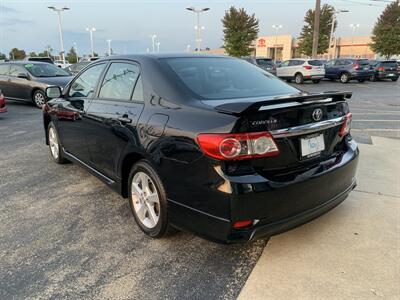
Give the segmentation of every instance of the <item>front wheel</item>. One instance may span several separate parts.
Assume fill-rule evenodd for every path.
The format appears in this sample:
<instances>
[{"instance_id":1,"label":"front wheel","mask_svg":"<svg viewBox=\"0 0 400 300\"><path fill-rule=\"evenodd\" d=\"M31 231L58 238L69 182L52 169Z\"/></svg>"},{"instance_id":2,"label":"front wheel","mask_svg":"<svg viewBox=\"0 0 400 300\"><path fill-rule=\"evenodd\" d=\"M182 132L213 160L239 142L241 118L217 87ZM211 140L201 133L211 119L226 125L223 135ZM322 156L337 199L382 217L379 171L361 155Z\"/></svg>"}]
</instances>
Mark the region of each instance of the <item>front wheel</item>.
<instances>
[{"instance_id":1,"label":"front wheel","mask_svg":"<svg viewBox=\"0 0 400 300\"><path fill-rule=\"evenodd\" d=\"M59 164L63 164L68 162L62 155L61 145L60 143L58 134L55 126L53 122L50 122L49 126L48 127L48 141L50 152L51 155L54 161Z\"/></svg>"},{"instance_id":2,"label":"front wheel","mask_svg":"<svg viewBox=\"0 0 400 300\"><path fill-rule=\"evenodd\" d=\"M132 167L129 177L128 184L129 199L131 210L137 224L145 234L153 238L160 238L174 231L169 224L167 208L167 198L165 190L160 178L152 166L145 160L141 160Z\"/></svg>"},{"instance_id":3,"label":"front wheel","mask_svg":"<svg viewBox=\"0 0 400 300\"><path fill-rule=\"evenodd\" d=\"M398 80L398 77L394 78L392 78L390 79L394 82Z\"/></svg>"},{"instance_id":4,"label":"front wheel","mask_svg":"<svg viewBox=\"0 0 400 300\"><path fill-rule=\"evenodd\" d=\"M340 82L343 83L348 83L350 79L348 74L346 73L344 73L340 75Z\"/></svg>"},{"instance_id":5,"label":"front wheel","mask_svg":"<svg viewBox=\"0 0 400 300\"><path fill-rule=\"evenodd\" d=\"M36 107L41 109L45 102L46 97L43 91L39 90L38 90L34 92L32 96L32 99Z\"/></svg>"},{"instance_id":6,"label":"front wheel","mask_svg":"<svg viewBox=\"0 0 400 300\"><path fill-rule=\"evenodd\" d=\"M302 84L304 81L303 75L300 73L298 73L296 74L294 79L295 79L296 84Z\"/></svg>"}]
</instances>

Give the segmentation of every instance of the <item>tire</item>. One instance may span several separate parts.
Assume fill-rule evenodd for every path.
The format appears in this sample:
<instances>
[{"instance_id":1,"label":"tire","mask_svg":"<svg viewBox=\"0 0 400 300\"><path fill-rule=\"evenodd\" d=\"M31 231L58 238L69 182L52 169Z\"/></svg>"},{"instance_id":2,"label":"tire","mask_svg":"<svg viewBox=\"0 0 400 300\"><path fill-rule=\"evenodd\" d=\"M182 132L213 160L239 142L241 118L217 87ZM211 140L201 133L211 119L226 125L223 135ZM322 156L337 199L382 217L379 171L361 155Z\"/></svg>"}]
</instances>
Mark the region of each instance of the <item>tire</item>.
<instances>
[{"instance_id":1,"label":"tire","mask_svg":"<svg viewBox=\"0 0 400 300\"><path fill-rule=\"evenodd\" d=\"M315 79L311 81L315 84L317 84L322 80L318 79L319 80Z\"/></svg>"},{"instance_id":2,"label":"tire","mask_svg":"<svg viewBox=\"0 0 400 300\"><path fill-rule=\"evenodd\" d=\"M391 78L392 81L395 82L398 80L398 77L394 78Z\"/></svg>"},{"instance_id":3,"label":"tire","mask_svg":"<svg viewBox=\"0 0 400 300\"><path fill-rule=\"evenodd\" d=\"M296 73L294 79L296 84L302 84L304 81L303 75L300 73Z\"/></svg>"},{"instance_id":4,"label":"tire","mask_svg":"<svg viewBox=\"0 0 400 300\"><path fill-rule=\"evenodd\" d=\"M44 105L46 101L46 97L44 92L40 90L36 90L33 94L32 96L32 100L36 107L41 109L43 105Z\"/></svg>"},{"instance_id":5,"label":"tire","mask_svg":"<svg viewBox=\"0 0 400 300\"><path fill-rule=\"evenodd\" d=\"M153 238L160 238L168 235L176 231L170 226L167 209L167 196L162 181L152 166L145 160L140 160L131 169L128 181L129 202L132 213L137 224L145 234Z\"/></svg>"},{"instance_id":6,"label":"tire","mask_svg":"<svg viewBox=\"0 0 400 300\"><path fill-rule=\"evenodd\" d=\"M372 82L376 82L377 81L377 77L376 79L375 75L371 75L370 77L370 81Z\"/></svg>"},{"instance_id":7,"label":"tire","mask_svg":"<svg viewBox=\"0 0 400 300\"><path fill-rule=\"evenodd\" d=\"M360 78L356 80L359 82L362 83L366 80L364 78Z\"/></svg>"},{"instance_id":8,"label":"tire","mask_svg":"<svg viewBox=\"0 0 400 300\"><path fill-rule=\"evenodd\" d=\"M350 79L349 76L349 74L347 73L344 73L340 74L340 75L339 79L341 83L348 83Z\"/></svg>"},{"instance_id":9,"label":"tire","mask_svg":"<svg viewBox=\"0 0 400 300\"><path fill-rule=\"evenodd\" d=\"M54 161L59 164L64 164L69 162L65 159L62 154L62 148L59 140L59 136L57 132L56 128L53 122L49 122L51 123L48 125L47 136L48 134L49 147L51 156Z\"/></svg>"}]
</instances>

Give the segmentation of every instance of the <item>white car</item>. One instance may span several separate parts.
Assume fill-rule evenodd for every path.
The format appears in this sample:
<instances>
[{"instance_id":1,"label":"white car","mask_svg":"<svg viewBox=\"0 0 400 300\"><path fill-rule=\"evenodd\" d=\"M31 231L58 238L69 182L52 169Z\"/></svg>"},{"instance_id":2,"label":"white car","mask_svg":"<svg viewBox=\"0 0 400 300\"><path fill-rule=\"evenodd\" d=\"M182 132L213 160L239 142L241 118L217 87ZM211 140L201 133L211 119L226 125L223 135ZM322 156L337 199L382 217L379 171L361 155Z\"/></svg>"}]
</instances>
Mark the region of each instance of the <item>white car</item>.
<instances>
[{"instance_id":1,"label":"white car","mask_svg":"<svg viewBox=\"0 0 400 300\"><path fill-rule=\"evenodd\" d=\"M72 65L66 61L64 62L61 60L57 60L53 62L55 63L54 64L58 67L63 69L68 67Z\"/></svg>"},{"instance_id":2,"label":"white car","mask_svg":"<svg viewBox=\"0 0 400 300\"><path fill-rule=\"evenodd\" d=\"M281 63L276 70L276 75L281 78L285 79L289 82L293 80L298 84L300 84L307 80L310 80L314 83L319 83L323 79L325 75L325 71L323 63L319 60L313 59L291 59Z\"/></svg>"}]
</instances>

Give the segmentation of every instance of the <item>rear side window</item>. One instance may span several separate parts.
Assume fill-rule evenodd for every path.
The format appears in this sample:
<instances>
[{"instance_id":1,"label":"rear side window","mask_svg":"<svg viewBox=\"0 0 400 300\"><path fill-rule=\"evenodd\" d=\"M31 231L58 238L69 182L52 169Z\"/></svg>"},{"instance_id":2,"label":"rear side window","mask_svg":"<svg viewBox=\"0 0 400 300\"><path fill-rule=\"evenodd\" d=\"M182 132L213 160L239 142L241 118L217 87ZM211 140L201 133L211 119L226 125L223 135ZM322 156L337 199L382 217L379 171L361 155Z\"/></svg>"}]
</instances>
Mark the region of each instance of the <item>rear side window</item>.
<instances>
[{"instance_id":1,"label":"rear side window","mask_svg":"<svg viewBox=\"0 0 400 300\"><path fill-rule=\"evenodd\" d=\"M13 76L17 77L18 75L23 74L27 74L27 73L26 69L19 65L11 65L10 71L10 75Z\"/></svg>"},{"instance_id":2,"label":"rear side window","mask_svg":"<svg viewBox=\"0 0 400 300\"><path fill-rule=\"evenodd\" d=\"M190 58L175 58L161 59L173 72L179 80L190 90L197 95L204 99L212 100L254 97L276 95L281 95L291 93L298 93L298 90L277 79L265 71L240 59L226 58L217 58L194 57Z\"/></svg>"},{"instance_id":3,"label":"rear side window","mask_svg":"<svg viewBox=\"0 0 400 300\"><path fill-rule=\"evenodd\" d=\"M316 66L322 66L323 64L323 62L318 60L309 60L308 63L309 65Z\"/></svg>"},{"instance_id":4,"label":"rear side window","mask_svg":"<svg viewBox=\"0 0 400 300\"><path fill-rule=\"evenodd\" d=\"M384 61L386 62L381 62L381 66L386 67L397 67L397 62L395 61Z\"/></svg>"},{"instance_id":5,"label":"rear side window","mask_svg":"<svg viewBox=\"0 0 400 300\"><path fill-rule=\"evenodd\" d=\"M363 60L359 60L357 61L359 65L369 65L369 60L365 60L367 59Z\"/></svg>"},{"instance_id":6,"label":"rear side window","mask_svg":"<svg viewBox=\"0 0 400 300\"><path fill-rule=\"evenodd\" d=\"M130 100L137 80L140 72L139 67L133 64L125 63L112 63L107 72L100 89L99 98L111 99L118 100Z\"/></svg>"},{"instance_id":7,"label":"rear side window","mask_svg":"<svg viewBox=\"0 0 400 300\"><path fill-rule=\"evenodd\" d=\"M97 83L100 77L105 66L105 63L102 63L89 68L85 71L73 82L69 91L69 97L92 97L95 91Z\"/></svg>"},{"instance_id":8,"label":"rear side window","mask_svg":"<svg viewBox=\"0 0 400 300\"><path fill-rule=\"evenodd\" d=\"M0 75L8 75L9 73L9 66L11 65L7 64L0 64Z\"/></svg>"}]
</instances>

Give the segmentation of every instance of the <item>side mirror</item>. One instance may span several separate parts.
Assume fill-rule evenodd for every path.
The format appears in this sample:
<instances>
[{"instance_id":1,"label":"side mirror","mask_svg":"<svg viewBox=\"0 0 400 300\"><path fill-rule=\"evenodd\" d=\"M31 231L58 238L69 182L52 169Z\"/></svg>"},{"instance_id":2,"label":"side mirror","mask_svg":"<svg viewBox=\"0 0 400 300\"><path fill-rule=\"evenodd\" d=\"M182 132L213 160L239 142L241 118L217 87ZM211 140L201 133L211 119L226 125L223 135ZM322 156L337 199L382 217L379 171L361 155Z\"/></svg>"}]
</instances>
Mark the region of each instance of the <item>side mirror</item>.
<instances>
[{"instance_id":1,"label":"side mirror","mask_svg":"<svg viewBox=\"0 0 400 300\"><path fill-rule=\"evenodd\" d=\"M25 79L29 80L30 79L28 75L29 74L24 73L20 73L16 76L19 78Z\"/></svg>"},{"instance_id":2,"label":"side mirror","mask_svg":"<svg viewBox=\"0 0 400 300\"><path fill-rule=\"evenodd\" d=\"M61 97L62 93L61 88L58 86L51 86L46 88L46 96L50 99L57 98Z\"/></svg>"}]
</instances>

